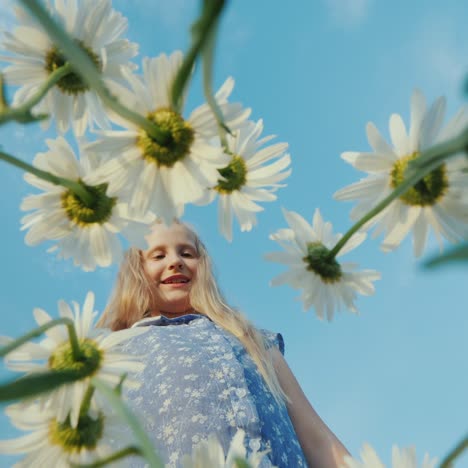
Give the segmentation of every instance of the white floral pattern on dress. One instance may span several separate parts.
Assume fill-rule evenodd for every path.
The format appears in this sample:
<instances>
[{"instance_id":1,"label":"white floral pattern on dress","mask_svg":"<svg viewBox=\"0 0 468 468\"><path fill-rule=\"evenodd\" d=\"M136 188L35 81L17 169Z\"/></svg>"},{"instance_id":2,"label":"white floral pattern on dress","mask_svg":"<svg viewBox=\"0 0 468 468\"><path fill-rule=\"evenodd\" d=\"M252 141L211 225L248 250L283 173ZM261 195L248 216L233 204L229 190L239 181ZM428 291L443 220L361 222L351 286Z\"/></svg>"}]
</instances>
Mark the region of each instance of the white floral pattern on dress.
<instances>
[{"instance_id":1,"label":"white floral pattern on dress","mask_svg":"<svg viewBox=\"0 0 468 468\"><path fill-rule=\"evenodd\" d=\"M134 326L151 326L147 333L124 344L124 351L141 356L145 361L145 371L135 376L143 383L138 390L126 392L126 400L142 421L166 467L179 468L183 456L192 453L194 446L207 439L210 434L215 434L226 452L238 429L245 430L245 444L248 456L253 451L271 450L260 463L261 468L307 467L306 461L284 404L278 403L270 392L255 364L239 340L203 315L191 314L169 320L164 316L141 320ZM268 346L277 346L284 354L284 345L281 335L261 330ZM143 459L133 458L129 466L135 467L144 466Z\"/></svg>"}]
</instances>

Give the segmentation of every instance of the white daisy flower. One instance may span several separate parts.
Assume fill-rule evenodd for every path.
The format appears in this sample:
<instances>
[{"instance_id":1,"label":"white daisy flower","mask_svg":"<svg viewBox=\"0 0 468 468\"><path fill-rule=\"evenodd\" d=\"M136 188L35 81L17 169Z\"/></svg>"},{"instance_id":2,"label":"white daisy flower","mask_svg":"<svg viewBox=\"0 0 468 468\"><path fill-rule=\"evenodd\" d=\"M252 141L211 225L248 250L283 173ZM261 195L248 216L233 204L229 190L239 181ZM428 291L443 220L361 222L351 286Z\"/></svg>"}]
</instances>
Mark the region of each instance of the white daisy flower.
<instances>
[{"instance_id":1,"label":"white daisy flower","mask_svg":"<svg viewBox=\"0 0 468 468\"><path fill-rule=\"evenodd\" d=\"M37 154L33 162L34 166L60 177L66 178L77 182L93 196L93 203L89 207L70 190L60 185L55 185L28 173L24 176L26 181L44 192L40 194L25 197L20 208L26 211L35 210L22 218L22 230L28 230L24 241L29 245L36 245L46 240L56 240L57 244L48 251L58 250L58 258L73 258L75 265L80 265L84 271L94 270L97 266L106 267L120 260L122 253L121 243L117 236L120 231L133 245L144 245L144 236L148 232L147 224L153 220L149 214L143 223L129 218L126 204L118 202L117 198L108 196L106 183L95 177L94 173L98 165L91 155L80 151L80 160L77 159L71 147L63 137L59 137L55 140L45 140L50 151ZM92 176L93 183L88 182Z\"/></svg>"},{"instance_id":2,"label":"white daisy flower","mask_svg":"<svg viewBox=\"0 0 468 468\"><path fill-rule=\"evenodd\" d=\"M182 215L184 204L196 202L205 196L206 189L217 184L220 169L229 163L229 157L224 154L219 143L217 122L208 105L203 105L194 110L187 119L171 108L170 94L171 86L182 62L182 53L175 52L169 56L163 54L156 58L144 58L143 63L143 77L127 74L132 91L120 90L119 95L127 106L152 121L169 134L167 144L159 144L142 129L112 113L110 118L127 130L107 130L100 132L102 138L89 146L94 150L109 156L109 163L104 165L100 173L108 177L110 193L129 200L129 210L137 216L143 216L149 209L170 224L174 218ZM238 104L227 103L235 82L229 78L215 95L226 124L234 131L249 117L250 109L244 109Z\"/></svg>"},{"instance_id":3,"label":"white daisy flower","mask_svg":"<svg viewBox=\"0 0 468 468\"><path fill-rule=\"evenodd\" d=\"M0 441L0 454L26 454L24 458L13 466L18 468L35 467L69 468L72 463L79 464L88 464L111 455L112 451L112 443L115 438L119 437L118 422L111 412L98 412L94 417L86 414L80 416L76 426L71 425L69 419L62 421L57 420L52 408L44 408L35 402L25 409L24 405L16 404L8 406L5 411L11 422L17 429L30 432L15 439Z\"/></svg>"},{"instance_id":4,"label":"white daisy flower","mask_svg":"<svg viewBox=\"0 0 468 468\"><path fill-rule=\"evenodd\" d=\"M249 468L258 468L262 459L268 451L259 452L255 451L247 458L246 454L247 452L244 443L245 432L240 428L232 439L227 455L225 456L222 446L214 434L210 435L208 439L196 445L191 456L185 455L182 460L182 464L183 468L204 468L208 467L217 468L237 468L236 458L242 460Z\"/></svg>"},{"instance_id":5,"label":"white daisy flower","mask_svg":"<svg viewBox=\"0 0 468 468\"><path fill-rule=\"evenodd\" d=\"M69 417L71 426L76 427L78 423L80 408L91 377L97 377L114 387L118 384L122 375L126 373L141 372L145 366L137 358L119 351L119 344L146 331L144 328L127 329L111 333L107 330L93 328L93 322L96 315L94 311L94 293L88 292L80 313L80 306L75 302L71 303L74 310L62 300L58 304L60 316L73 320L82 356L75 362L67 329L64 325L58 325L46 331L46 338L37 343L29 342L6 355L5 360L6 366L13 371L26 372L38 372L46 370L79 370L82 374L82 378L72 383L62 385L51 392L37 397L42 407L52 408L58 422L62 423ZM53 320L44 310L37 308L33 312L37 324L41 326ZM139 383L127 378L123 385L133 388L138 387ZM92 408L96 411L96 402L93 397Z\"/></svg>"},{"instance_id":6,"label":"white daisy flower","mask_svg":"<svg viewBox=\"0 0 468 468\"><path fill-rule=\"evenodd\" d=\"M427 110L425 98L419 91L414 91L411 101L411 121L408 133L400 115L394 114L390 117L389 126L392 146L385 141L375 126L371 122L367 126L367 137L373 153L348 152L342 153L342 158L358 169L369 173L367 177L336 192L334 197L339 200L357 200L358 203L351 212L351 218L357 221L400 185L403 180L408 163L419 156L421 152L456 135L468 125L468 114L464 108L442 129L442 123L445 111L445 98L438 98L431 107ZM435 169L389 205L368 223L367 228L378 224L374 236L385 232L382 248L386 252L395 249L412 229L414 254L420 257L426 245L429 229L433 229L442 250L442 236L451 242L458 242L468 236L468 197L466 192L468 185L468 173L462 170L468 166L462 155L446 160L439 168Z\"/></svg>"},{"instance_id":7,"label":"white daisy flower","mask_svg":"<svg viewBox=\"0 0 468 468\"><path fill-rule=\"evenodd\" d=\"M127 30L127 19L113 9L110 0L56 0L48 4L50 14L76 41L100 70L104 83L111 87L115 83L122 81L122 72L136 68L128 61L137 54L138 46L120 37ZM12 54L1 58L13 63L2 71L8 83L21 86L14 96L12 105L17 106L29 99L47 79L49 74L65 64L66 60L61 51L51 40L36 20L22 9L17 7L16 14L19 24L12 32L6 32L3 47ZM59 132L66 132L71 124L76 135L83 135L86 129L94 123L101 127L109 128L109 123L98 95L75 73L70 73L58 81L42 101L34 108L34 112L51 114L56 120Z\"/></svg>"},{"instance_id":8,"label":"white daisy flower","mask_svg":"<svg viewBox=\"0 0 468 468\"><path fill-rule=\"evenodd\" d=\"M325 314L329 321L333 318L334 312L342 308L348 308L351 312L358 313L354 303L357 293L368 296L374 293L373 281L380 279L380 273L374 270L367 270L357 271L357 265L352 263L340 263L334 258L329 258L329 253L343 235L333 234L331 223L323 221L320 211L316 209L311 225L297 213L283 210L289 228L280 230L270 236L270 239L277 241L286 251L266 254L266 259L288 265L290 269L273 279L271 283L274 286L288 284L295 289L303 289L301 297L305 311L313 306L319 318L323 319ZM338 257L352 250L362 243L367 234L359 232L353 235L339 252Z\"/></svg>"},{"instance_id":9,"label":"white daisy flower","mask_svg":"<svg viewBox=\"0 0 468 468\"><path fill-rule=\"evenodd\" d=\"M392 463L391 468L435 468L438 459L430 459L428 454L425 455L421 465L418 464L416 457L416 452L413 447L400 449L396 446L393 446L392 453ZM345 463L341 468L385 468L385 466L382 462L373 448L368 444L364 444L360 454L361 456L362 462L347 456L344 458Z\"/></svg>"},{"instance_id":10,"label":"white daisy flower","mask_svg":"<svg viewBox=\"0 0 468 468\"><path fill-rule=\"evenodd\" d=\"M219 229L227 240L232 241L232 219L234 214L240 225L241 231L250 231L256 223L256 213L264 209L255 202L275 201L277 197L272 192L283 186L278 183L291 175L291 169L286 170L290 163L290 156L284 153L287 148L287 143L279 143L261 148L267 141L271 140L273 135L259 139L263 129L263 121L259 120L256 124L249 121L232 135L227 135L228 151L231 155L231 161L227 166L219 170L220 175L222 176L213 190L209 191L210 195L209 202L219 194L218 208L219 216Z\"/></svg>"}]
</instances>

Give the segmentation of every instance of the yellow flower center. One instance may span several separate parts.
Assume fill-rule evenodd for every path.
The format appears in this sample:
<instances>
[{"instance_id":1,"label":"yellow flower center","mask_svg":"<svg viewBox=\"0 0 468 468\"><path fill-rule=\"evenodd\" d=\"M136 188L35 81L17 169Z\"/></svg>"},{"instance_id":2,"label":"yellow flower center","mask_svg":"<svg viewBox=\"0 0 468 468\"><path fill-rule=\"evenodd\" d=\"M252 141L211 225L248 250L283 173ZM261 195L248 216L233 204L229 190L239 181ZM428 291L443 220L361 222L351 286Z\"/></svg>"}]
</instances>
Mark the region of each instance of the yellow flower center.
<instances>
[{"instance_id":1,"label":"yellow flower center","mask_svg":"<svg viewBox=\"0 0 468 468\"><path fill-rule=\"evenodd\" d=\"M109 220L117 199L106 195L107 184L102 184L95 186L89 186L79 179L78 183L85 188L92 197L92 202L88 205L83 202L73 191L69 190L63 193L61 197L62 206L66 213L69 219L78 225L83 227L87 225L95 223L102 224Z\"/></svg>"},{"instance_id":2,"label":"yellow flower center","mask_svg":"<svg viewBox=\"0 0 468 468\"><path fill-rule=\"evenodd\" d=\"M56 348L49 358L48 363L50 369L58 371L68 370L77 372L84 378L91 376L97 372L101 365L103 356L102 352L94 341L86 338L80 341L79 345L81 354L78 360L75 360L71 345L69 341L64 342Z\"/></svg>"},{"instance_id":3,"label":"yellow flower center","mask_svg":"<svg viewBox=\"0 0 468 468\"><path fill-rule=\"evenodd\" d=\"M76 454L83 450L94 450L103 434L104 424L104 416L100 413L97 419L93 419L88 415L80 415L76 429L72 427L68 417L64 422L60 423L56 420L50 421L48 434L50 443L54 445L59 445L67 454Z\"/></svg>"},{"instance_id":4,"label":"yellow flower center","mask_svg":"<svg viewBox=\"0 0 468 468\"><path fill-rule=\"evenodd\" d=\"M167 133L168 139L166 143L162 145L156 141L142 129L137 139L137 144L142 151L143 157L146 161L154 163L160 166L172 167L177 161L181 160L189 154L191 146L194 140L194 132L189 123L184 120L182 116L173 110L166 108L162 108L148 114L147 118L152 121L163 131Z\"/></svg>"},{"instance_id":5,"label":"yellow flower center","mask_svg":"<svg viewBox=\"0 0 468 468\"><path fill-rule=\"evenodd\" d=\"M449 183L447 175L446 165L443 164L432 171L414 185L398 198L404 203L411 206L430 206L435 204L442 199L449 187ZM402 158L395 162L390 175L391 179L390 183L392 188L395 189L403 182L409 162L415 159L419 156L419 151Z\"/></svg>"},{"instance_id":6,"label":"yellow flower center","mask_svg":"<svg viewBox=\"0 0 468 468\"><path fill-rule=\"evenodd\" d=\"M217 170L224 179L225 180L218 180L218 185L214 188L220 193L225 194L229 194L234 191L238 190L244 186L246 182L247 168L245 161L241 156L234 155L229 165L221 169Z\"/></svg>"},{"instance_id":7,"label":"yellow flower center","mask_svg":"<svg viewBox=\"0 0 468 468\"><path fill-rule=\"evenodd\" d=\"M60 79L57 83L57 87L64 93L70 95L76 95L86 91L90 88L82 79L79 74L72 72ZM67 60L58 47L54 46L46 53L45 60L45 68L47 72L51 73L66 64ZM102 65L98 55L93 52L92 49L84 45L83 41L77 41L77 43L93 62L100 71L102 69Z\"/></svg>"},{"instance_id":8,"label":"yellow flower center","mask_svg":"<svg viewBox=\"0 0 468 468\"><path fill-rule=\"evenodd\" d=\"M342 277L342 273L341 266L334 257L332 258L329 257L330 250L320 242L312 242L307 244L307 248L308 252L307 256L302 259L307 265L306 269L315 273L320 276L323 282L332 284L338 282Z\"/></svg>"}]
</instances>

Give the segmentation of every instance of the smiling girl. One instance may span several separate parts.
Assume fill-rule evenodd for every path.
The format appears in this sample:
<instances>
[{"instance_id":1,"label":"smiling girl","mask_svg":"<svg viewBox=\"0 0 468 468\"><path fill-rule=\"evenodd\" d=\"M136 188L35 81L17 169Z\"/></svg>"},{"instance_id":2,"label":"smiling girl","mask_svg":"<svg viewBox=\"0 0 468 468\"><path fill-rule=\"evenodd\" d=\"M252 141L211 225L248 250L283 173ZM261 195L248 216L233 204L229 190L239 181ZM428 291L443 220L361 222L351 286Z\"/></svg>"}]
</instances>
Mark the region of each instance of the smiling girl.
<instances>
[{"instance_id":1,"label":"smiling girl","mask_svg":"<svg viewBox=\"0 0 468 468\"><path fill-rule=\"evenodd\" d=\"M126 343L124 351L142 356L147 365L140 376L142 387L127 394L127 401L140 417L160 456L168 466L180 466L183 455L192 453L193 447L214 432L226 451L235 433L240 429L245 430L245 442L248 452L268 451L261 463L261 467L339 467L348 452L317 414L306 398L283 357L284 347L281 335L257 329L241 314L226 304L216 284L207 251L195 232L179 221L169 226L157 223L147 238L148 246L146 250L129 249L123 261L113 295L99 324L115 330L144 326L150 327L147 333Z\"/></svg>"}]
</instances>

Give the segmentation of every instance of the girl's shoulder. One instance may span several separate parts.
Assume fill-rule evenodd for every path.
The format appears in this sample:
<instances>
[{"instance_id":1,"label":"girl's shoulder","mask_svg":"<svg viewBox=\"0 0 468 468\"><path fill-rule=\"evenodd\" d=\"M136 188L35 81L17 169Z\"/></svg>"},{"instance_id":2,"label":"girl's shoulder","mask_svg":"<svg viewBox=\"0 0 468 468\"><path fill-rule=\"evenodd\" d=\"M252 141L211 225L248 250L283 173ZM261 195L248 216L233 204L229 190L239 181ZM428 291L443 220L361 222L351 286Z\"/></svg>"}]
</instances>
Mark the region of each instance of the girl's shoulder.
<instances>
[{"instance_id":1,"label":"girl's shoulder","mask_svg":"<svg viewBox=\"0 0 468 468\"><path fill-rule=\"evenodd\" d=\"M264 340L265 345L267 349L273 347L277 348L280 352L284 355L285 346L283 336L279 333L264 329L256 329L260 333Z\"/></svg>"}]
</instances>

